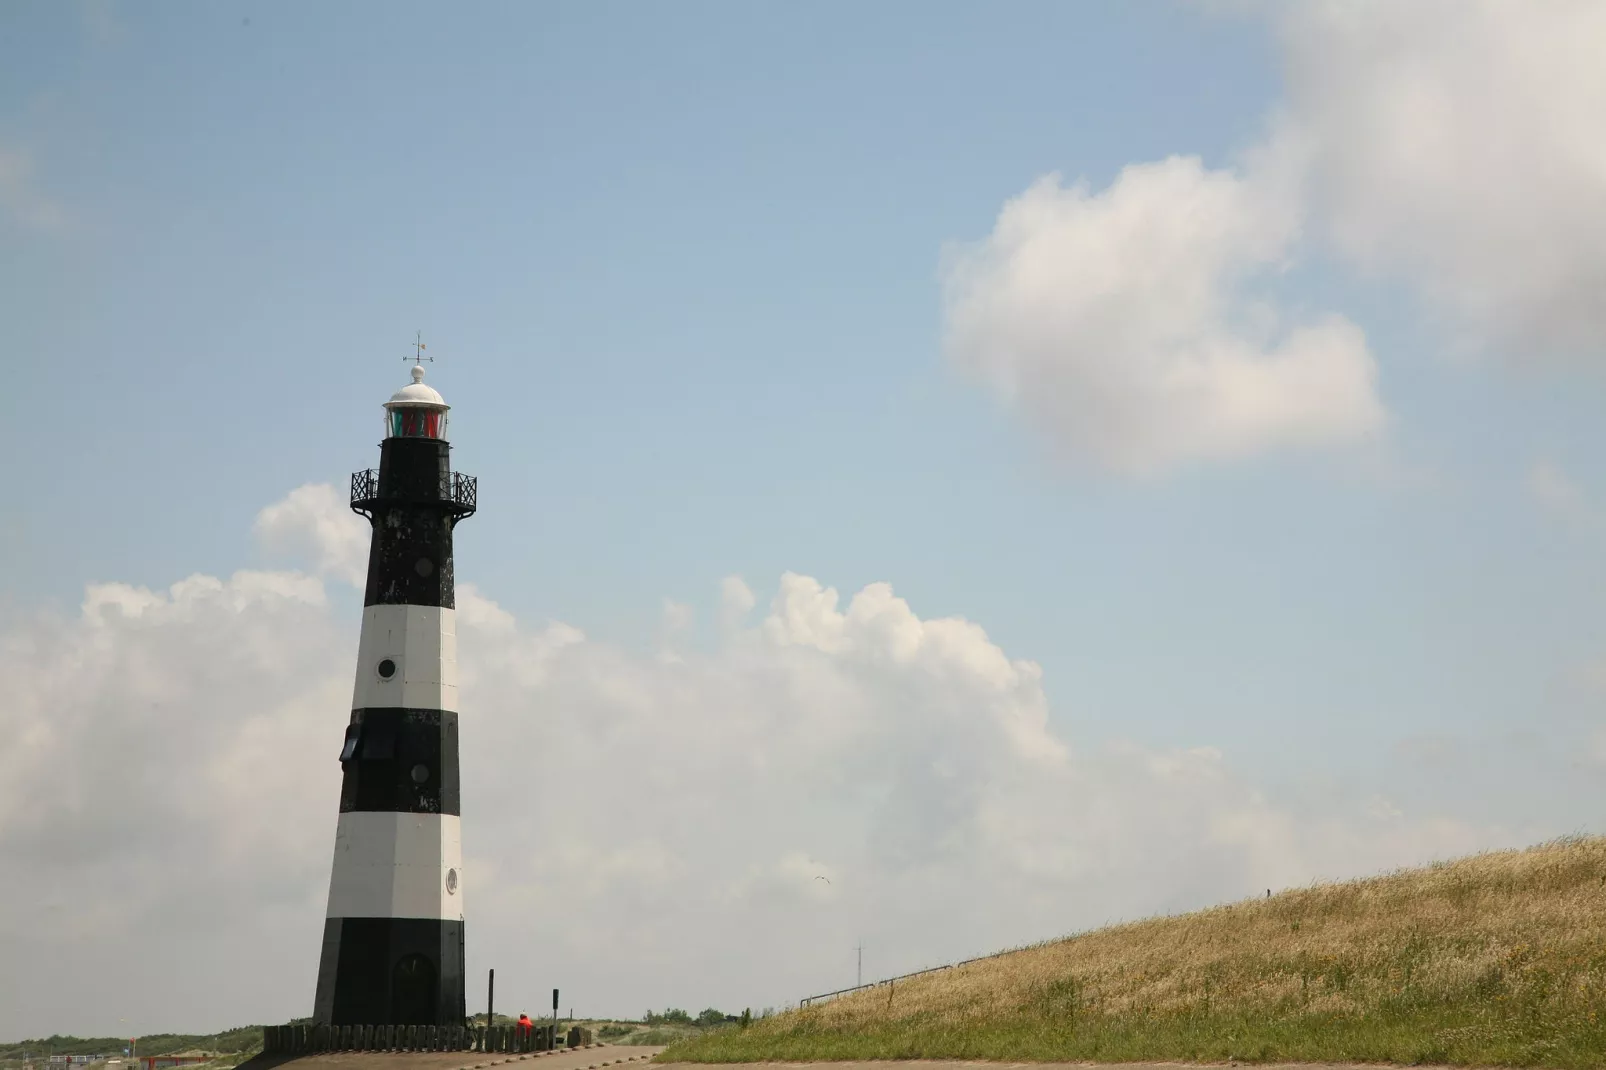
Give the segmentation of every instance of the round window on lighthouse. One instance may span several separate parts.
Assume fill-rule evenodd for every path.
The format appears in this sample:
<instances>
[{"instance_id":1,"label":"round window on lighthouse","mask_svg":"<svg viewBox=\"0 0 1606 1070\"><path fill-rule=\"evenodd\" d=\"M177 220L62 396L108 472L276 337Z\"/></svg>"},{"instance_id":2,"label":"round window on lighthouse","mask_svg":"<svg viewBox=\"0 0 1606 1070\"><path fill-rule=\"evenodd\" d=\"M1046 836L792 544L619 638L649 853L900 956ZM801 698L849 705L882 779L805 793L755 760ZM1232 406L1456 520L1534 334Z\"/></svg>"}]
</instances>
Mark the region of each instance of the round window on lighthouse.
<instances>
[{"instance_id":1,"label":"round window on lighthouse","mask_svg":"<svg viewBox=\"0 0 1606 1070\"><path fill-rule=\"evenodd\" d=\"M455 894L458 886L458 875L456 870L453 868L448 870L445 881L445 884L448 894Z\"/></svg>"},{"instance_id":2,"label":"round window on lighthouse","mask_svg":"<svg viewBox=\"0 0 1606 1070\"><path fill-rule=\"evenodd\" d=\"M387 680L393 678L397 670L396 662L390 658L380 660L376 667L376 671L381 678Z\"/></svg>"},{"instance_id":3,"label":"round window on lighthouse","mask_svg":"<svg viewBox=\"0 0 1606 1070\"><path fill-rule=\"evenodd\" d=\"M411 778L417 784L422 784L429 779L429 768L425 765L421 763L414 765L411 770Z\"/></svg>"}]
</instances>

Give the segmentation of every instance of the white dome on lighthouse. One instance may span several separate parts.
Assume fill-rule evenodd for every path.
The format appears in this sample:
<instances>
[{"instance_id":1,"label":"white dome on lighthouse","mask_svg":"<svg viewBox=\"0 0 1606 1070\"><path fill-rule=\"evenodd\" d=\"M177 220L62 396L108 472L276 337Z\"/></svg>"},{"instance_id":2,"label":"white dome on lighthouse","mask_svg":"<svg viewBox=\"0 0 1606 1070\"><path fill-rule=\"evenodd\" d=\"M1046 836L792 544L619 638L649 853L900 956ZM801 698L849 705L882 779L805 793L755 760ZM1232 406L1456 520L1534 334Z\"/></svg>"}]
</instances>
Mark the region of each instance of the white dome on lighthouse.
<instances>
[{"instance_id":1,"label":"white dome on lighthouse","mask_svg":"<svg viewBox=\"0 0 1606 1070\"><path fill-rule=\"evenodd\" d=\"M425 371L420 364L415 364L412 371L413 382L395 393L384 406L388 409L398 407L433 407L444 410L449 408L439 392L423 383Z\"/></svg>"}]
</instances>

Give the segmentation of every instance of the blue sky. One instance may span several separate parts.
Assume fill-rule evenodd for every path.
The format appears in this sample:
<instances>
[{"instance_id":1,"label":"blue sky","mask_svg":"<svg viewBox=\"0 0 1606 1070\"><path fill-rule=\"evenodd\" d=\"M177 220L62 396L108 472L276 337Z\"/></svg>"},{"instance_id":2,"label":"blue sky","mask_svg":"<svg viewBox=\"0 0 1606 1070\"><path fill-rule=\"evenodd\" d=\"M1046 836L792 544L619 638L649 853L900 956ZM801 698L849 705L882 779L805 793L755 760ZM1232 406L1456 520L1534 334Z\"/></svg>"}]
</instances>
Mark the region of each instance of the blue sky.
<instances>
[{"instance_id":1,"label":"blue sky","mask_svg":"<svg viewBox=\"0 0 1606 1070\"><path fill-rule=\"evenodd\" d=\"M884 578L928 614L964 614L1045 667L1080 729L1167 742L1218 742L1272 761L1290 730L1359 758L1409 727L1437 734L1502 723L1565 662L1535 665L1533 627L1580 658L1606 638L1599 614L1558 606L1592 555L1519 516L1522 472L1541 451L1587 467L1597 383L1522 381L1498 369L1449 367L1384 294L1314 267L1289 286L1319 302L1340 293L1377 340L1386 397L1399 414L1398 463L1432 466L1449 488L1383 488L1307 460L1200 473L1133 488L1053 470L1021 430L942 362L938 264L944 245L984 236L1002 201L1048 171L1105 184L1126 162L1188 152L1221 164L1257 137L1278 96L1278 61L1264 24L1163 4L1081 9L1019 5L1006 21L979 7L681 7L644 12L611 5L491 6L454 18L426 5L260 10L254 5L172 5L155 12L32 4L10 9L2 123L67 221L43 232L10 223L5 264L16 432L32 456L9 541L32 564L12 599L75 602L84 582L116 578L153 585L237 565L254 512L287 488L372 464L376 402L390 390L415 327L442 359L432 378L453 400L459 464L482 477L488 514L466 533L461 571L521 611L641 642L655 625L659 598L699 601L725 573L767 578L793 568L848 590ZM1201 677L1225 672L1233 698L1199 696Z\"/></svg>"},{"instance_id":2,"label":"blue sky","mask_svg":"<svg viewBox=\"0 0 1606 1070\"><path fill-rule=\"evenodd\" d=\"M1447 206L1444 228L1400 226L1378 191L1404 187L1397 173L1354 163L1371 127L1331 119L1367 42L1340 45L1331 71L1300 66L1328 28L1179 4L532 4L160 5L17 3L0 10L0 314L9 369L4 413L18 467L0 538L14 567L0 592L15 633L42 614L72 616L90 583L163 588L187 576L287 565L252 538L259 512L301 485L342 481L377 458L380 401L399 385L415 328L438 359L428 378L452 402L456 466L480 477L482 513L459 531L458 574L523 622L561 621L627 651L655 646L667 599L696 611L696 649L714 649L720 579L743 576L764 605L788 570L844 592L885 580L923 618L966 617L1011 657L1041 664L1050 725L1076 747L1219 748L1230 766L1297 811L1386 794L1404 813L1497 826L1479 842L1600 827L1601 715L1602 577L1600 332L1594 318L1509 280L1531 277L1561 293L1599 267L1598 252L1488 268L1453 272L1514 234L1596 228L1599 203L1573 203L1519 177L1569 173L1468 104L1455 130L1487 128L1501 159L1452 159L1432 176L1513 169L1509 206L1422 187ZM953 355L944 266L989 238L1006 204L1050 173L1100 195L1132 164L1197 155L1208 173L1255 176L1248 155L1290 110L1320 144L1300 213L1255 292L1294 319L1332 310L1363 331L1385 425L1286 448L1274 438L1230 456L1204 453L1136 475L1069 445ZM1469 252L1437 240L1505 212L1512 224ZM1422 64L1455 92L1460 66L1422 33ZM334 616L355 627L356 593L337 588ZM1477 24L1501 39L1499 5ZM1600 88L1581 74L1568 100Z\"/></svg>"}]
</instances>

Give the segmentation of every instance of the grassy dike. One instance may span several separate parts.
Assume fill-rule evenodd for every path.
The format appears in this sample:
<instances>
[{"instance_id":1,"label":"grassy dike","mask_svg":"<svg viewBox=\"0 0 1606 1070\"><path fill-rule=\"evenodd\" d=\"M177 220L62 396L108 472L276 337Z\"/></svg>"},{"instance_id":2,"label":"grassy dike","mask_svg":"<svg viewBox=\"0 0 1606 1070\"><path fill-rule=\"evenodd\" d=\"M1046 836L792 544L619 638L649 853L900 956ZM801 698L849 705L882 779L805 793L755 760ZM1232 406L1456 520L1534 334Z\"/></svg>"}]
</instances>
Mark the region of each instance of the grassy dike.
<instances>
[{"instance_id":1,"label":"grassy dike","mask_svg":"<svg viewBox=\"0 0 1606 1070\"><path fill-rule=\"evenodd\" d=\"M1367 880L1327 884L1193 913L1098 930L763 1019L744 1030L728 1029L672 1045L659 1061L725 1062L921 1058L1124 1061L1146 1060L1339 1061L1579 1068L1606 1067L1606 838L1572 838L1523 851L1492 853Z\"/></svg>"}]
</instances>

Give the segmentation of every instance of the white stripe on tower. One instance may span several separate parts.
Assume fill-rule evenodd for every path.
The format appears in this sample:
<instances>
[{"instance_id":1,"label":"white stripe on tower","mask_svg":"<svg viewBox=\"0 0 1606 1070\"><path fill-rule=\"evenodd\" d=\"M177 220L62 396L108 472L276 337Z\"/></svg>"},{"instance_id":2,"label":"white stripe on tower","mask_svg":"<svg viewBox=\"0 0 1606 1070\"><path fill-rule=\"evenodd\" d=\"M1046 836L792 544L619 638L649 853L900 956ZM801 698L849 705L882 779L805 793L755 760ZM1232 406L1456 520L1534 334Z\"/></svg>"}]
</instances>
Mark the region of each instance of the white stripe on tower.
<instances>
[{"instance_id":1,"label":"white stripe on tower","mask_svg":"<svg viewBox=\"0 0 1606 1070\"><path fill-rule=\"evenodd\" d=\"M458 711L457 688L455 610L451 608L411 605L370 605L364 609L352 710L389 707ZM381 670L387 660L392 664L388 678Z\"/></svg>"},{"instance_id":2,"label":"white stripe on tower","mask_svg":"<svg viewBox=\"0 0 1606 1070\"><path fill-rule=\"evenodd\" d=\"M327 911L328 918L406 918L463 920L463 904L460 819L459 815L359 811L340 814L337 831L334 864Z\"/></svg>"}]
</instances>

